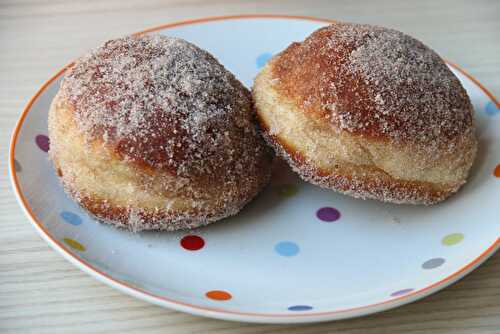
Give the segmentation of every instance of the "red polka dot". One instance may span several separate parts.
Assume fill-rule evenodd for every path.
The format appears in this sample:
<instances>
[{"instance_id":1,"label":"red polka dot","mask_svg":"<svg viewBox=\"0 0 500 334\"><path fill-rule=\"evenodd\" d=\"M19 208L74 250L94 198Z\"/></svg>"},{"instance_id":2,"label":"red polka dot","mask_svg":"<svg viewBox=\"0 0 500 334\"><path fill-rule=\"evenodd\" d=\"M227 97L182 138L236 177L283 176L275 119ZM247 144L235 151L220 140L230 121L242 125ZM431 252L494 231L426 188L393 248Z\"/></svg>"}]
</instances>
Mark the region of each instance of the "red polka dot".
<instances>
[{"instance_id":1,"label":"red polka dot","mask_svg":"<svg viewBox=\"0 0 500 334\"><path fill-rule=\"evenodd\" d=\"M194 251L199 250L204 247L205 243L204 239L198 236L194 235L189 235L184 237L183 237L180 242L181 246L185 249L187 250Z\"/></svg>"}]
</instances>

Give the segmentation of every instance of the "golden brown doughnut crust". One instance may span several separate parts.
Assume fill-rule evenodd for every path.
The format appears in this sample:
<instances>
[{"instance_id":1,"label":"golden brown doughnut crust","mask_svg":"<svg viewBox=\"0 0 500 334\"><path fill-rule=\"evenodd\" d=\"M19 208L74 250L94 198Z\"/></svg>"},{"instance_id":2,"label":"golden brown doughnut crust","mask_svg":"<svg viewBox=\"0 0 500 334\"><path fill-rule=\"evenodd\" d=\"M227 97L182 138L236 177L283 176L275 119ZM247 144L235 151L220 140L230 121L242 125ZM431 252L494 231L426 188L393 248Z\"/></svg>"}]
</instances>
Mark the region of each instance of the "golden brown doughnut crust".
<instances>
[{"instance_id":1,"label":"golden brown doughnut crust","mask_svg":"<svg viewBox=\"0 0 500 334\"><path fill-rule=\"evenodd\" d=\"M197 227L235 214L262 189L269 180L271 155L255 128L254 115L250 92L209 53L181 39L155 35L145 35L138 37L126 37L109 41L102 46L79 59L67 72L49 112L50 155L68 193L79 203L100 220L133 230L157 229L172 230Z\"/></svg>"},{"instance_id":2,"label":"golden brown doughnut crust","mask_svg":"<svg viewBox=\"0 0 500 334\"><path fill-rule=\"evenodd\" d=\"M271 59L255 80L253 91L258 116L267 140L280 155L284 156L301 176L312 183L363 198L371 198L398 203L431 204L442 200L454 192L463 184L474 159L477 143L474 133L473 109L466 93L460 83L437 54L417 40L395 30L379 27L346 23L336 23L318 30L301 43L293 43L285 50Z\"/></svg>"}]
</instances>

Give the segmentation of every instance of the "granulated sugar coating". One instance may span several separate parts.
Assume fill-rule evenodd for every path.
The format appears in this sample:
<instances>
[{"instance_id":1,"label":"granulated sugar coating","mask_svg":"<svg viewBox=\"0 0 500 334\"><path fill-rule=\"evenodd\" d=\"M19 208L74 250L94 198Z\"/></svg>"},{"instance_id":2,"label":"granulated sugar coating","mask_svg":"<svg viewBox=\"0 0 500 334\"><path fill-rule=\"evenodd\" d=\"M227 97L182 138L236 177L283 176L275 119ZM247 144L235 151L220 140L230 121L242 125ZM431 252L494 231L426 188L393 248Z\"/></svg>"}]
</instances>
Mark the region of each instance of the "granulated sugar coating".
<instances>
[{"instance_id":1,"label":"granulated sugar coating","mask_svg":"<svg viewBox=\"0 0 500 334\"><path fill-rule=\"evenodd\" d=\"M274 71L281 84L275 87L288 95L300 100L305 109L315 113L319 111L335 125L348 132L376 138L390 138L397 142L412 142L422 146L446 144L449 140L472 130L472 107L465 91L458 80L435 52L414 38L395 30L375 26L356 24L337 23L316 31L302 43L295 43L280 55Z\"/></svg>"},{"instance_id":2,"label":"granulated sugar coating","mask_svg":"<svg viewBox=\"0 0 500 334\"><path fill-rule=\"evenodd\" d=\"M81 205L101 221L134 231L147 230L174 230L198 227L235 214L267 184L270 176L271 154L256 129L250 92L209 53L183 40L159 35L127 36L109 41L79 59L68 70L49 112L50 155L68 193Z\"/></svg>"},{"instance_id":3,"label":"granulated sugar coating","mask_svg":"<svg viewBox=\"0 0 500 334\"><path fill-rule=\"evenodd\" d=\"M247 114L252 105L249 93L215 58L205 51L181 39L155 35L146 35L139 37L126 37L110 41L79 59L66 75L62 85L61 92L75 108L75 116L80 129L94 138L101 138L108 144L116 146L116 150L127 158L157 168L165 168L181 176L203 175L239 159L243 165L249 157L235 155L247 154L252 155L259 154L250 150L239 150L234 147L235 141L244 146L242 138L255 136L255 130Z\"/></svg>"},{"instance_id":4,"label":"granulated sugar coating","mask_svg":"<svg viewBox=\"0 0 500 334\"><path fill-rule=\"evenodd\" d=\"M335 23L314 32L302 42L292 44L282 52L273 57L255 79L253 91L257 113L267 141L292 167L303 179L317 185L362 198L371 198L394 203L430 204L444 200L464 184L477 150L472 106L466 93L459 81L435 52L414 38L394 30L381 27L348 23Z\"/></svg>"}]
</instances>

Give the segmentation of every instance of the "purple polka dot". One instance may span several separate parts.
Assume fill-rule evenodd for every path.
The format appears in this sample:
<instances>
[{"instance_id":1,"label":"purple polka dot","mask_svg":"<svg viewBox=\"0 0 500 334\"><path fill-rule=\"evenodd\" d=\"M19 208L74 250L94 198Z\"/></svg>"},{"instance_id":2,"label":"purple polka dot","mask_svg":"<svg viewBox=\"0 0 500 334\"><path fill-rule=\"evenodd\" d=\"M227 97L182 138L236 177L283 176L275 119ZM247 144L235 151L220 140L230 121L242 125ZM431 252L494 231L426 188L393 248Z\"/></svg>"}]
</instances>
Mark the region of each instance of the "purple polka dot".
<instances>
[{"instance_id":1,"label":"purple polka dot","mask_svg":"<svg viewBox=\"0 0 500 334\"><path fill-rule=\"evenodd\" d=\"M396 291L392 293L391 294L390 296L394 297L398 297L409 293L413 291L415 289L409 288L405 289L404 289Z\"/></svg>"},{"instance_id":2,"label":"purple polka dot","mask_svg":"<svg viewBox=\"0 0 500 334\"><path fill-rule=\"evenodd\" d=\"M49 138L45 135L37 135L35 139L37 145L42 151L47 152L49 151Z\"/></svg>"},{"instance_id":3,"label":"purple polka dot","mask_svg":"<svg viewBox=\"0 0 500 334\"><path fill-rule=\"evenodd\" d=\"M316 213L317 218L325 222L331 222L335 221L339 219L341 215L339 211L337 209L330 207L324 207L319 209Z\"/></svg>"},{"instance_id":4,"label":"purple polka dot","mask_svg":"<svg viewBox=\"0 0 500 334\"><path fill-rule=\"evenodd\" d=\"M308 311L313 309L313 307L308 305L295 305L288 307L288 310L293 311Z\"/></svg>"}]
</instances>

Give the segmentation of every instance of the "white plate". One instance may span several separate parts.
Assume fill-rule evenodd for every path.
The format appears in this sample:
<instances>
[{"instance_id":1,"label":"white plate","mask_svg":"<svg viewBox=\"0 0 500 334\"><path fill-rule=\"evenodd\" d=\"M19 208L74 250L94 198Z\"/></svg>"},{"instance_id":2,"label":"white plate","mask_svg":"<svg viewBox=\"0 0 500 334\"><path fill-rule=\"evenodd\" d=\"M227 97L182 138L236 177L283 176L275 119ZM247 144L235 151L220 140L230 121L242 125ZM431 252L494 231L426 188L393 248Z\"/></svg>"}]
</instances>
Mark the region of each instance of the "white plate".
<instances>
[{"instance_id":1,"label":"white plate","mask_svg":"<svg viewBox=\"0 0 500 334\"><path fill-rule=\"evenodd\" d=\"M500 195L500 114L494 98L472 78L453 65L452 69L466 89L476 110L480 150L467 185L453 197L441 204L431 207L401 206L354 199L304 183L285 166L279 165L270 186L237 216L191 232L133 234L96 223L65 195L47 158L47 112L64 74L64 68L47 82L31 100L22 115L13 134L10 156L12 181L20 203L33 224L45 240L71 262L96 278L128 294L165 307L216 318L254 322L283 323L324 321L363 315L388 309L416 300L443 288L467 274L492 254L499 247L498 199ZM213 53L221 62L248 86L265 61L293 41L301 40L326 22L308 18L261 16L211 18L168 25L148 30L186 39Z\"/></svg>"}]
</instances>

